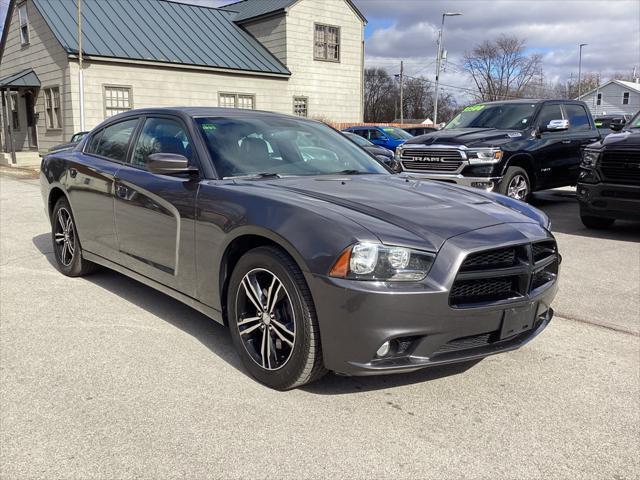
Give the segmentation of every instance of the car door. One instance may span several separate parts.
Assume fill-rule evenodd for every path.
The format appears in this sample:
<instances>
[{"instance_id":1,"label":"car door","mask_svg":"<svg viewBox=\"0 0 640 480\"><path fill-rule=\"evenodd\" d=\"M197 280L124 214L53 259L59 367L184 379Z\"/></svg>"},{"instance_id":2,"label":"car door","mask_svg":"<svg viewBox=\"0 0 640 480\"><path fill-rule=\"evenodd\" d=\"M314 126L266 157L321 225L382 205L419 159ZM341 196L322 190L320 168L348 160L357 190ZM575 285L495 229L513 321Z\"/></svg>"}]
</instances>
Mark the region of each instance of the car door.
<instances>
[{"instance_id":1,"label":"car door","mask_svg":"<svg viewBox=\"0 0 640 480\"><path fill-rule=\"evenodd\" d=\"M566 140L570 140L570 150L566 160L566 172L567 176L565 180L568 184L576 184L579 172L579 166L581 162L581 151L584 146L595 142L600 139L600 134L592 123L584 106L576 103L569 103L563 105L565 117L569 120L569 129L566 136Z\"/></svg>"},{"instance_id":2,"label":"car door","mask_svg":"<svg viewBox=\"0 0 640 480\"><path fill-rule=\"evenodd\" d=\"M122 265L158 282L189 295L195 294L195 247L194 243L196 198L199 185L199 176L187 174L154 174L147 169L149 155L156 153L180 154L186 157L192 165L197 167L198 163L188 129L180 117L156 115L143 117L139 131L133 142L128 161L118 170L115 181L115 222Z\"/></svg>"},{"instance_id":3,"label":"car door","mask_svg":"<svg viewBox=\"0 0 640 480\"><path fill-rule=\"evenodd\" d=\"M380 130L376 129L369 129L369 140L376 145L384 147L389 148L388 146L389 140L387 136L383 134Z\"/></svg>"},{"instance_id":4,"label":"car door","mask_svg":"<svg viewBox=\"0 0 640 480\"><path fill-rule=\"evenodd\" d=\"M118 255L118 248L114 220L114 190L115 174L126 159L130 141L139 121L138 116L113 123L93 132L82 150L72 152L67 155L70 159L66 186L78 232L84 250L114 261Z\"/></svg>"},{"instance_id":5,"label":"car door","mask_svg":"<svg viewBox=\"0 0 640 480\"><path fill-rule=\"evenodd\" d=\"M537 118L536 126L541 132L539 136L535 141L535 155L536 169L538 173L537 184L539 188L545 188L565 185L569 176L569 167L571 163L572 143L567 131L542 131L543 128L550 124L552 120L563 120L564 116L560 101L556 103L549 102L543 105Z\"/></svg>"}]
</instances>

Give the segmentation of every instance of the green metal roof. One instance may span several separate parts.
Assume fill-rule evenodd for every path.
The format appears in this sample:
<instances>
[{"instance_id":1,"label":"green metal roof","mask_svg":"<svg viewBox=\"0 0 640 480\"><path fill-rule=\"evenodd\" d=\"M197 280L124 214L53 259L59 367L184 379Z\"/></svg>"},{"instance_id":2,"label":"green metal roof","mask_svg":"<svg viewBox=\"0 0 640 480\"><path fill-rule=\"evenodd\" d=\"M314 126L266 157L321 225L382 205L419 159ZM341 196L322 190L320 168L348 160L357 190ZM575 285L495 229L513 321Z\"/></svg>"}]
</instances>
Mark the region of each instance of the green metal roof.
<instances>
[{"instance_id":1,"label":"green metal roof","mask_svg":"<svg viewBox=\"0 0 640 480\"><path fill-rule=\"evenodd\" d=\"M236 2L222 6L221 9L236 12L236 16L233 21L240 22L264 16L277 14L285 11L299 0L241 0ZM346 0L355 13L366 23L366 19L351 0Z\"/></svg>"},{"instance_id":2,"label":"green metal roof","mask_svg":"<svg viewBox=\"0 0 640 480\"><path fill-rule=\"evenodd\" d=\"M38 77L35 72L31 69L27 69L22 71L8 76L4 78L0 79L0 88L15 87L40 87L41 85Z\"/></svg>"},{"instance_id":3,"label":"green metal roof","mask_svg":"<svg viewBox=\"0 0 640 480\"><path fill-rule=\"evenodd\" d=\"M234 23L235 13L228 10L186 4L165 0L136 0L124 1L82 0L83 54L91 56L153 61L273 74L290 75L289 70L258 41ZM64 49L71 54L78 54L77 31L77 0L32 0Z\"/></svg>"}]
</instances>

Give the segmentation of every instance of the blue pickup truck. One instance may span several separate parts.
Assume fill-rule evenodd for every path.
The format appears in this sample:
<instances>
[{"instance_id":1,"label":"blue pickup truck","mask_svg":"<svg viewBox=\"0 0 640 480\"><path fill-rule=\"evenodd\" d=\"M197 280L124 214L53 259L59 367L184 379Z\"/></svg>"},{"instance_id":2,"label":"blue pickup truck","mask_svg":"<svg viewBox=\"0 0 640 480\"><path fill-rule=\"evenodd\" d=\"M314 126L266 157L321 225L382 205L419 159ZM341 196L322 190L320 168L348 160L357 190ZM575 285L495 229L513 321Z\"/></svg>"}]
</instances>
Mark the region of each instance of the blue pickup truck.
<instances>
[{"instance_id":1,"label":"blue pickup truck","mask_svg":"<svg viewBox=\"0 0 640 480\"><path fill-rule=\"evenodd\" d=\"M393 151L407 140L414 137L412 135L400 128L391 126L352 126L342 131L354 133L367 139L374 144L388 149Z\"/></svg>"}]
</instances>

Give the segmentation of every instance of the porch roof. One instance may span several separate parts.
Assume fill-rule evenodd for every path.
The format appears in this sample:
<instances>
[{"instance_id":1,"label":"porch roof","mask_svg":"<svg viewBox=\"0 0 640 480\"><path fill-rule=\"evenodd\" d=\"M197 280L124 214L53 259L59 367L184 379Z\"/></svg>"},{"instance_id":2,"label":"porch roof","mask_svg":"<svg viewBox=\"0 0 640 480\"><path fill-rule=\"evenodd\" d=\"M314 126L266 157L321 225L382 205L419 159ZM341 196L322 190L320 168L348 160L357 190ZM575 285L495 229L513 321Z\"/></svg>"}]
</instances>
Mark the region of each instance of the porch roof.
<instances>
[{"instance_id":1,"label":"porch roof","mask_svg":"<svg viewBox=\"0 0 640 480\"><path fill-rule=\"evenodd\" d=\"M22 71L8 76L0 79L0 88L21 87L40 87L41 85L40 81L33 69L27 69Z\"/></svg>"}]
</instances>

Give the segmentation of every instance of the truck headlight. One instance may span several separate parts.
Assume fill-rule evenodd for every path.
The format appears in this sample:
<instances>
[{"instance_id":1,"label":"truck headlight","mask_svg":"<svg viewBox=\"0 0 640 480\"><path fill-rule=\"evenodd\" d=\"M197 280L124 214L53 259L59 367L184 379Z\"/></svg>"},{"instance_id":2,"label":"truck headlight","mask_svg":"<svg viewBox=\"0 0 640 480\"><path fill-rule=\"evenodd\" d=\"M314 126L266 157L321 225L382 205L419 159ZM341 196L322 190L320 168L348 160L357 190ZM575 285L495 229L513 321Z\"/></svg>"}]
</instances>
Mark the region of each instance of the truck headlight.
<instances>
[{"instance_id":1,"label":"truck headlight","mask_svg":"<svg viewBox=\"0 0 640 480\"><path fill-rule=\"evenodd\" d=\"M418 281L424 279L428 273L435 258L434 253L393 246L366 242L353 245L345 250L339 257L328 274L333 277L360 280L395 281Z\"/></svg>"},{"instance_id":2,"label":"truck headlight","mask_svg":"<svg viewBox=\"0 0 640 480\"><path fill-rule=\"evenodd\" d=\"M493 148L484 148L482 149L476 149L467 151L467 156L470 164L491 164L498 163L502 159L503 153L501 149Z\"/></svg>"},{"instance_id":3,"label":"truck headlight","mask_svg":"<svg viewBox=\"0 0 640 480\"><path fill-rule=\"evenodd\" d=\"M586 149L582 151L582 167L591 168L595 168L600 155L600 152L596 150L590 150Z\"/></svg>"},{"instance_id":4,"label":"truck headlight","mask_svg":"<svg viewBox=\"0 0 640 480\"><path fill-rule=\"evenodd\" d=\"M401 146L397 146L395 152L395 160L399 162L401 160L402 152L403 150Z\"/></svg>"}]
</instances>

